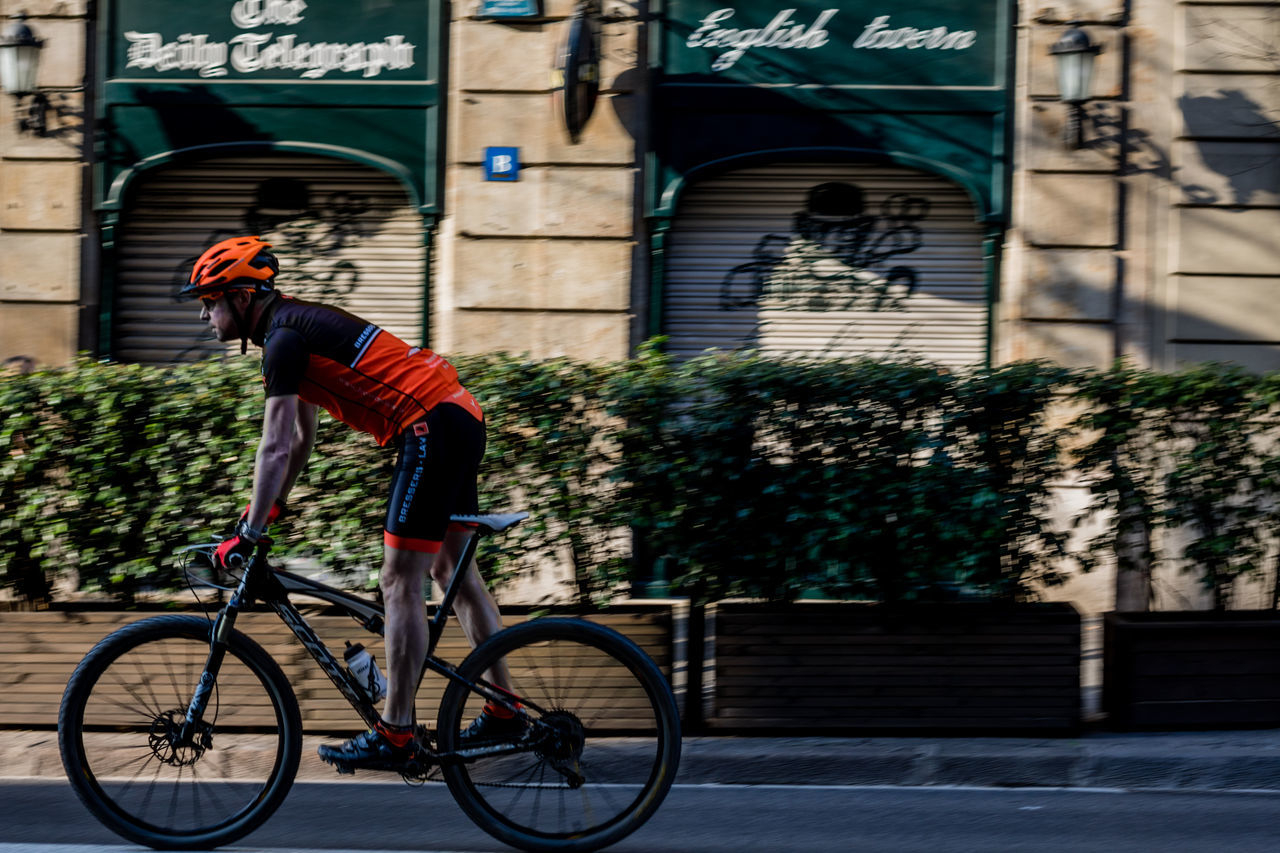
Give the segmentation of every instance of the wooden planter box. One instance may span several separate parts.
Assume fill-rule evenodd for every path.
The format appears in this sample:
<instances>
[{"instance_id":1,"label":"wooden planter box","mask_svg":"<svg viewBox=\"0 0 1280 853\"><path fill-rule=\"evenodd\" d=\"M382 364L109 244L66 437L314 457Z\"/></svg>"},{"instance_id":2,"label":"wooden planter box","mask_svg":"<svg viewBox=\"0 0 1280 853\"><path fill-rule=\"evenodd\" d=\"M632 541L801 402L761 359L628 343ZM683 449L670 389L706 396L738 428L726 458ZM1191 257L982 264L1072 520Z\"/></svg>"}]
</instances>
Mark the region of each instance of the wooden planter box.
<instances>
[{"instance_id":1,"label":"wooden planter box","mask_svg":"<svg viewBox=\"0 0 1280 853\"><path fill-rule=\"evenodd\" d=\"M922 730L1072 732L1080 723L1080 617L1068 604L1007 605L959 603L891 608L863 603L815 602L780 606L722 603L707 607L702 692L705 724L717 730L786 729L824 729L916 733Z\"/></svg>"},{"instance_id":2,"label":"wooden planter box","mask_svg":"<svg viewBox=\"0 0 1280 853\"><path fill-rule=\"evenodd\" d=\"M166 611L59 610L0 613L0 728L48 728L56 725L62 694L74 667L99 640L125 624ZM342 733L363 730L364 724L281 621L271 612L243 613L236 625L270 652L289 678L300 704L305 732ZM687 602L627 602L587 616L623 633L645 649L672 682L682 711L686 690ZM348 615L328 615L322 610L304 609L308 622L334 654L340 656L346 640L363 642L386 671L381 638L362 630ZM422 720L433 720L446 684L444 679L429 675L418 692L417 705ZM436 653L446 660L459 664L470 648L455 619L450 621ZM513 624L529 617L531 607L503 607L504 623ZM579 615L553 610L538 610L548 615Z\"/></svg>"},{"instance_id":3,"label":"wooden planter box","mask_svg":"<svg viewBox=\"0 0 1280 853\"><path fill-rule=\"evenodd\" d=\"M1103 707L1112 725L1122 729L1176 729L1280 726L1280 612L1270 611L1109 613L1104 619L1104 666Z\"/></svg>"}]
</instances>

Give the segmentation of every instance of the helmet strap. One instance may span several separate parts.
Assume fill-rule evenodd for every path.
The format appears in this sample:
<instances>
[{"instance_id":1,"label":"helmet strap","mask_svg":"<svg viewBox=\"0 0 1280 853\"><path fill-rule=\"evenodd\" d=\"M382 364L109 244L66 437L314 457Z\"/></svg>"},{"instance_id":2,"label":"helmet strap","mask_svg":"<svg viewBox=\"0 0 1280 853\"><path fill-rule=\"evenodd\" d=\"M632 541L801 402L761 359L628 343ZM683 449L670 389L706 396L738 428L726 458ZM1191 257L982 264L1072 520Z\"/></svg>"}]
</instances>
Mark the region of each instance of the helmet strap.
<instances>
[{"instance_id":1,"label":"helmet strap","mask_svg":"<svg viewBox=\"0 0 1280 853\"><path fill-rule=\"evenodd\" d=\"M240 333L241 341L241 355L247 354L248 330L248 319L245 314L238 308L236 303L232 297L232 291L228 291L227 298L228 307Z\"/></svg>"}]
</instances>

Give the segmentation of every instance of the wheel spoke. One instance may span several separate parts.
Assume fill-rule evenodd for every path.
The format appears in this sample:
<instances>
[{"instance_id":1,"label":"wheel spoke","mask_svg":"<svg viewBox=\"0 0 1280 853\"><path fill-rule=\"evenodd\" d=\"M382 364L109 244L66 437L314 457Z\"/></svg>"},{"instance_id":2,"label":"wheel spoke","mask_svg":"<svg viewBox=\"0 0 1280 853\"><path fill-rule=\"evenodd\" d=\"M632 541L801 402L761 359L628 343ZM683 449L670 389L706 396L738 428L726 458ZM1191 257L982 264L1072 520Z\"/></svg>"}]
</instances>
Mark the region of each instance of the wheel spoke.
<instances>
[{"instance_id":1,"label":"wheel spoke","mask_svg":"<svg viewBox=\"0 0 1280 853\"><path fill-rule=\"evenodd\" d=\"M612 631L584 622L552 619L527 623L497 634L468 657L459 671L474 679L504 657L511 672L515 692L525 700L526 711L536 720L528 750L503 756L483 756L466 763L445 765L444 776L460 805L481 827L503 841L528 850L555 851L569 844L592 848L616 842L647 820L668 790L678 764L679 738L674 702L660 672L635 646ZM439 729L442 748L454 749L459 727L480 712L483 697L468 694L463 684L452 684L442 702ZM599 737L597 727L626 737Z\"/></svg>"}]
</instances>

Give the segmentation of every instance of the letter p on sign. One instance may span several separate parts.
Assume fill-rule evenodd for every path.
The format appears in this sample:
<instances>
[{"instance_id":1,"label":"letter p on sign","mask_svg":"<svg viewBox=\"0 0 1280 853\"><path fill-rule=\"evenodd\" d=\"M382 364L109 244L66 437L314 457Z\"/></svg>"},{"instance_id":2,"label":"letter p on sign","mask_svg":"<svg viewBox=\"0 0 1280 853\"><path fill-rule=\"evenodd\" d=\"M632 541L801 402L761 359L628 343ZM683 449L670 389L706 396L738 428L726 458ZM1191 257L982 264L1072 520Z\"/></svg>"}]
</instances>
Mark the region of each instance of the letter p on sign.
<instances>
[{"instance_id":1,"label":"letter p on sign","mask_svg":"<svg viewBox=\"0 0 1280 853\"><path fill-rule=\"evenodd\" d=\"M519 161L518 148L512 147L488 147L485 151L484 167L486 181L517 181L520 167Z\"/></svg>"}]
</instances>

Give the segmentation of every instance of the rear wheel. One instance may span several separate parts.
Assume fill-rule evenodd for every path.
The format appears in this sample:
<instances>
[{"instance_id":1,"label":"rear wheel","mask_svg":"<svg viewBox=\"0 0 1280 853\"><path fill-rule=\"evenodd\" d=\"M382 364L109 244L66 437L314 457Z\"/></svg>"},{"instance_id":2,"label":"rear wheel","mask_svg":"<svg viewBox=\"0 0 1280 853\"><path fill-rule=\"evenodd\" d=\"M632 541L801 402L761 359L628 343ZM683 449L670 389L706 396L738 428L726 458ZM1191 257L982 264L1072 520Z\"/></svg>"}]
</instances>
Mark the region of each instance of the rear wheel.
<instances>
[{"instance_id":1,"label":"rear wheel","mask_svg":"<svg viewBox=\"0 0 1280 853\"><path fill-rule=\"evenodd\" d=\"M678 713L670 688L654 662L630 640L605 627L581 620L543 619L508 628L479 646L459 667L460 675L476 681L504 658L511 673L514 691L528 717L522 731L496 743L460 737L460 729L479 715L486 700L462 683L452 681L443 698L438 721L438 737L442 753L460 753L460 760L444 760L443 775L457 802L482 829L507 844L530 851L590 851L612 844L636 830L654 813L668 792L678 768L681 746ZM488 750L507 754L482 754Z\"/></svg>"},{"instance_id":2,"label":"rear wheel","mask_svg":"<svg viewBox=\"0 0 1280 853\"><path fill-rule=\"evenodd\" d=\"M203 719L193 727L184 726L187 706L204 673L210 646L211 623L201 617L168 615L136 622L104 638L82 661L69 681L59 716L59 740L64 767L78 796L103 824L129 840L159 849L210 848L233 842L254 830L276 810L291 787L301 756L301 723L297 701L282 671L260 646L236 630L228 633L228 648Z\"/></svg>"}]
</instances>

